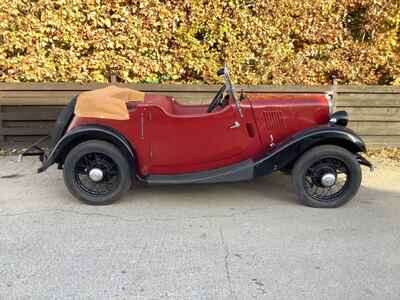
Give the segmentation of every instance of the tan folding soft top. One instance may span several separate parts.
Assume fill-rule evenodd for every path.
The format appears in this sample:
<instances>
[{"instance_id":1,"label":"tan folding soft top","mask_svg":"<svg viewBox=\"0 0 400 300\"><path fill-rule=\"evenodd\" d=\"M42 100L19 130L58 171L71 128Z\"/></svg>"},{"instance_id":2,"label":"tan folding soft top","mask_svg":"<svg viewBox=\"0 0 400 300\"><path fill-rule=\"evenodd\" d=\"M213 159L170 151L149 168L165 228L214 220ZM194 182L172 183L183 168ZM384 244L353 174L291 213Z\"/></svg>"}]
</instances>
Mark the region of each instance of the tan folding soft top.
<instances>
[{"instance_id":1,"label":"tan folding soft top","mask_svg":"<svg viewBox=\"0 0 400 300\"><path fill-rule=\"evenodd\" d=\"M136 90L114 86L110 86L105 88L81 93L78 97L75 109L75 114L80 117L101 118L119 120L129 120L129 115L126 102L137 101L144 101L144 97L145 93Z\"/></svg>"}]
</instances>

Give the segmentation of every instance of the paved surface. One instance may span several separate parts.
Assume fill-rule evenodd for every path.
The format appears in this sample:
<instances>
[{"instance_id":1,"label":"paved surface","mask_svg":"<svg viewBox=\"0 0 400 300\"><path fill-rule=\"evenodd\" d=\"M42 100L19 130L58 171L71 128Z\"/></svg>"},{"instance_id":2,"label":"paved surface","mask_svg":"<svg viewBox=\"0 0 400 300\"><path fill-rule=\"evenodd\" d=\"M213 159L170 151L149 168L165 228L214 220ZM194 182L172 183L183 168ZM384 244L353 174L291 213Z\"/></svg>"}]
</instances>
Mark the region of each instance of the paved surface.
<instances>
[{"instance_id":1,"label":"paved surface","mask_svg":"<svg viewBox=\"0 0 400 300\"><path fill-rule=\"evenodd\" d=\"M47 299L51 298L82 299L250 299L400 299L400 168L388 165L382 166L373 174L366 170L363 185L357 197L344 207L336 209L313 209L299 205L291 191L290 178L282 175L275 175L246 183L199 186L138 187L118 203L104 207L92 207L80 203L67 192L60 172L54 168L38 176L33 171L39 164L30 158L18 165L14 156L0 159L0 254L0 299Z\"/></svg>"}]
</instances>

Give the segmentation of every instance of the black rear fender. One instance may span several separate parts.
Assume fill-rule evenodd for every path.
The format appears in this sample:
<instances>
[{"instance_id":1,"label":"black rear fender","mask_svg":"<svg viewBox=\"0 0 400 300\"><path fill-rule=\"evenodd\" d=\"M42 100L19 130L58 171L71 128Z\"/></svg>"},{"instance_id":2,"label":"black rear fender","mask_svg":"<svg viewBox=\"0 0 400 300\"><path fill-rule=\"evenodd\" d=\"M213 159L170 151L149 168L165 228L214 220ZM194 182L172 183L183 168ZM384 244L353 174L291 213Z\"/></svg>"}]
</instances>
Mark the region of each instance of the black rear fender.
<instances>
[{"instance_id":1,"label":"black rear fender","mask_svg":"<svg viewBox=\"0 0 400 300\"><path fill-rule=\"evenodd\" d=\"M77 99L77 97L73 97L69 102L62 110L59 114L57 118L56 122L51 132L50 137L50 141L49 145L50 149L52 149L62 137L65 133L68 127L74 116L74 111Z\"/></svg>"},{"instance_id":2,"label":"black rear fender","mask_svg":"<svg viewBox=\"0 0 400 300\"><path fill-rule=\"evenodd\" d=\"M355 154L359 152L366 152L366 147L364 141L350 129L341 126L329 125L319 127L305 130L289 138L278 145L262 159L256 162L255 167L255 175L258 176L266 175L274 171L291 169L296 160L306 151L316 146L323 145L334 145L342 147Z\"/></svg>"},{"instance_id":3,"label":"black rear fender","mask_svg":"<svg viewBox=\"0 0 400 300\"><path fill-rule=\"evenodd\" d=\"M89 140L101 140L109 142L117 146L122 153L126 156L132 167L136 170L135 154L132 146L120 133L113 129L108 127L97 125L85 125L74 129L65 134L54 146L49 154L43 162L43 166L37 171L41 172L45 170L54 163L63 164L65 159L68 154L76 145Z\"/></svg>"}]
</instances>

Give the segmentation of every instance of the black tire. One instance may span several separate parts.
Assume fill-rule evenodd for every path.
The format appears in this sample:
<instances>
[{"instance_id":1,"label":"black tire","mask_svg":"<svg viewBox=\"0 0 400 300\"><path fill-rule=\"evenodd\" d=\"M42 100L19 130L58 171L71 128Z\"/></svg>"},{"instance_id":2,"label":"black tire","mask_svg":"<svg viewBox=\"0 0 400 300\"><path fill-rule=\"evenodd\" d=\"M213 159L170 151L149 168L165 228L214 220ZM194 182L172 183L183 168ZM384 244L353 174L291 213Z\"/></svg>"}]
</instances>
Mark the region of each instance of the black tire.
<instances>
[{"instance_id":1,"label":"black tire","mask_svg":"<svg viewBox=\"0 0 400 300\"><path fill-rule=\"evenodd\" d=\"M322 208L331 208L338 207L344 204L354 197L360 186L362 178L361 168L356 159L354 154L343 148L331 145L323 145L312 148L301 156L296 162L292 171L292 181L295 192L302 203L308 206ZM335 183L331 186L324 186L322 182L322 176L329 173L335 174ZM345 179L343 185L339 185L339 176Z\"/></svg>"},{"instance_id":2,"label":"black tire","mask_svg":"<svg viewBox=\"0 0 400 300\"><path fill-rule=\"evenodd\" d=\"M127 159L116 146L110 143L99 140L90 140L79 144L70 151L65 160L63 170L65 183L68 189L75 197L84 202L91 205L107 205L113 203L125 194L129 189L132 183L130 165ZM94 168L100 169L103 175L101 181L95 182L89 176L89 172Z\"/></svg>"}]
</instances>

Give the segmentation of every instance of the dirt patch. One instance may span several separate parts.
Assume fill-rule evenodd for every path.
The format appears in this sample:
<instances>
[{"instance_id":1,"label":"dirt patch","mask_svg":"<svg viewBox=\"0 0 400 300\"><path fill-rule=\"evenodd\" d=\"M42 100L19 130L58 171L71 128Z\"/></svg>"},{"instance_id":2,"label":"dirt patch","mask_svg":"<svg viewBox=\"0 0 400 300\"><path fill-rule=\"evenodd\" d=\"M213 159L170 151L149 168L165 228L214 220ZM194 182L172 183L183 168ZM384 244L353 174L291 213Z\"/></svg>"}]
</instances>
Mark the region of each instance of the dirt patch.
<instances>
[{"instance_id":1,"label":"dirt patch","mask_svg":"<svg viewBox=\"0 0 400 300\"><path fill-rule=\"evenodd\" d=\"M10 179L22 177L25 175L19 174L9 174L11 175L6 175L0 176L1 179Z\"/></svg>"}]
</instances>

